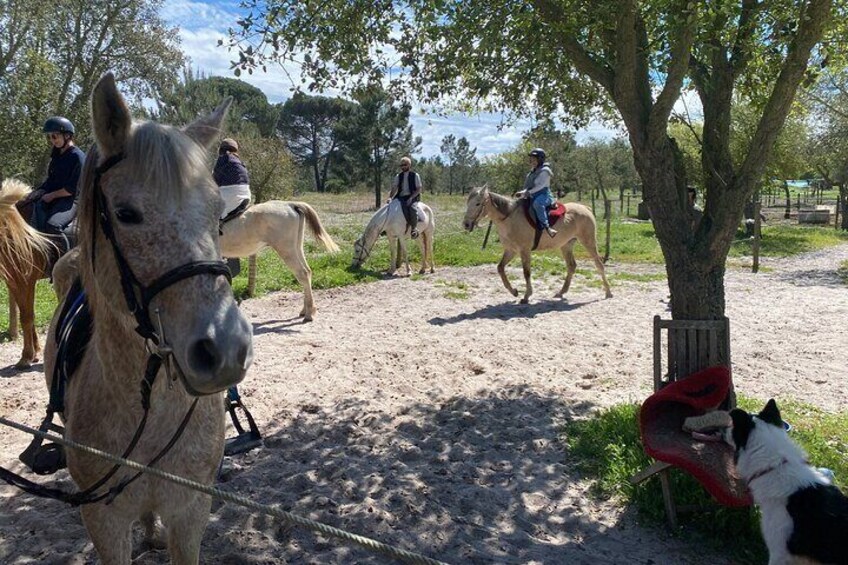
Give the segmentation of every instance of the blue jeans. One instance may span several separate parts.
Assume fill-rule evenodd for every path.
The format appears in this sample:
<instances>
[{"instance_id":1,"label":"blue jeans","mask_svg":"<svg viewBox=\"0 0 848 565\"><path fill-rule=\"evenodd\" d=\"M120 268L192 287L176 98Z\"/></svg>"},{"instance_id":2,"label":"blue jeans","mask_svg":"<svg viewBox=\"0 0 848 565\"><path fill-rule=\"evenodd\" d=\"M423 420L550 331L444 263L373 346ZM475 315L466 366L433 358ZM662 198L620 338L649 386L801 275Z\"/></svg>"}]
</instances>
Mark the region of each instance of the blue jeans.
<instances>
[{"instance_id":1,"label":"blue jeans","mask_svg":"<svg viewBox=\"0 0 848 565\"><path fill-rule=\"evenodd\" d=\"M532 205L537 221L537 229L545 229L549 228L548 217L548 209L553 203L553 197L550 188L546 188L532 196Z\"/></svg>"}]
</instances>

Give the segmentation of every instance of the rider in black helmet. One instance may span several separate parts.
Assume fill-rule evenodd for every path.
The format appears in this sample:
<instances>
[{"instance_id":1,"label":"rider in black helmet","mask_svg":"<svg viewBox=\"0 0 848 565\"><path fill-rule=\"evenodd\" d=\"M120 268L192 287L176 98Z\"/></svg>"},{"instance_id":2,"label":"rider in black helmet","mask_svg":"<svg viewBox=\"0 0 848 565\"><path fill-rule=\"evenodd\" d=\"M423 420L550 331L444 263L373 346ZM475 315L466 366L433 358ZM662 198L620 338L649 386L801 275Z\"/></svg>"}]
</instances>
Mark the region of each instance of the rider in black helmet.
<instances>
[{"instance_id":1,"label":"rider in black helmet","mask_svg":"<svg viewBox=\"0 0 848 565\"><path fill-rule=\"evenodd\" d=\"M549 225L547 214L548 209L553 203L553 196L550 189L550 182L553 175L549 166L545 163L546 155L544 149L536 148L530 151L528 155L532 169L525 181L524 189L518 193L519 197L531 199L532 205L539 230L544 229L550 237L555 237L558 232Z\"/></svg>"},{"instance_id":2,"label":"rider in black helmet","mask_svg":"<svg viewBox=\"0 0 848 565\"><path fill-rule=\"evenodd\" d=\"M85 153L74 145L75 128L71 121L64 117L56 116L46 120L43 129L52 148L47 178L27 199L35 203L30 223L40 231L58 233L72 221L75 214L74 200L77 190L77 186L85 159Z\"/></svg>"}]
</instances>

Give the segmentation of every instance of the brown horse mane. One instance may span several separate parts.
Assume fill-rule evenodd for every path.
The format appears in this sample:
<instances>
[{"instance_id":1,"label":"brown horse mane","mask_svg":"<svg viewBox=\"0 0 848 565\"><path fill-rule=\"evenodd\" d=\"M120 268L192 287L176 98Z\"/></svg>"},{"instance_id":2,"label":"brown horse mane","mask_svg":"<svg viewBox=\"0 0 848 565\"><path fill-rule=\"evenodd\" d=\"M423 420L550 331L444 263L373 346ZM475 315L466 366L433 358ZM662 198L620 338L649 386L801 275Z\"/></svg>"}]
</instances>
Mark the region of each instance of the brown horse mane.
<instances>
[{"instance_id":1,"label":"brown horse mane","mask_svg":"<svg viewBox=\"0 0 848 565\"><path fill-rule=\"evenodd\" d=\"M521 201L489 191L488 193L491 203L497 211L505 217L509 216L515 209Z\"/></svg>"}]
</instances>

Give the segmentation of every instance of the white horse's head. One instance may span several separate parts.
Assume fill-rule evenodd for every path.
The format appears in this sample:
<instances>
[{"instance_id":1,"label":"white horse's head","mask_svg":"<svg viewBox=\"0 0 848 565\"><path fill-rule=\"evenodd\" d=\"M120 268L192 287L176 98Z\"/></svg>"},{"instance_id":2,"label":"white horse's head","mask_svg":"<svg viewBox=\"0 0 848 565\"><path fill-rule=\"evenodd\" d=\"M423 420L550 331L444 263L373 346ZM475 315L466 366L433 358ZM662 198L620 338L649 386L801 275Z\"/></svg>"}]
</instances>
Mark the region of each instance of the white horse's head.
<instances>
[{"instance_id":1,"label":"white horse's head","mask_svg":"<svg viewBox=\"0 0 848 565\"><path fill-rule=\"evenodd\" d=\"M363 235L354 242L354 254L351 266L352 269L359 269L367 259L370 253L366 248L365 240L365 236Z\"/></svg>"},{"instance_id":2,"label":"white horse's head","mask_svg":"<svg viewBox=\"0 0 848 565\"><path fill-rule=\"evenodd\" d=\"M215 143L231 99L182 130L154 122L132 123L130 112L110 73L99 80L92 97L92 124L97 144L88 157L80 192L80 264L84 285L91 301L95 321L103 332L119 333L142 323L129 312L130 300L146 306L148 322L171 350L181 370L187 392L194 394L208 394L220 391L241 381L252 361L252 328L235 303L231 287L222 273L218 239L218 221L223 203L209 170L206 151Z\"/></svg>"},{"instance_id":3,"label":"white horse's head","mask_svg":"<svg viewBox=\"0 0 848 565\"><path fill-rule=\"evenodd\" d=\"M463 224L466 231L471 232L482 218L486 215L486 210L485 206L486 202L489 198L488 184L471 189L467 198L467 207Z\"/></svg>"}]
</instances>

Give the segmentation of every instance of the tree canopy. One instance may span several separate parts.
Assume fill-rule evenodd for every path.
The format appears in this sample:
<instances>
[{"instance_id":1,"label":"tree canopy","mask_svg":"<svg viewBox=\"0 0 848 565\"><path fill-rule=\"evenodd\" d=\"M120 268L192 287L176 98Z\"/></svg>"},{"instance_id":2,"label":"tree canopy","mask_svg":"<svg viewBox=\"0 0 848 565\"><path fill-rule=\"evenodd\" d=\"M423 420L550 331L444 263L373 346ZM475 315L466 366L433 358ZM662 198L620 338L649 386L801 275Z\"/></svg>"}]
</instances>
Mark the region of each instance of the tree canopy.
<instances>
[{"instance_id":1,"label":"tree canopy","mask_svg":"<svg viewBox=\"0 0 848 565\"><path fill-rule=\"evenodd\" d=\"M231 44L239 47L236 67L251 69L276 60L301 59L310 87L350 88L380 80L392 68L389 91L431 102L474 109L502 109L516 114L557 115L568 122L581 123L593 115L616 116L626 128L654 226L666 260L674 317L711 318L724 316L724 271L727 254L745 203L759 181L799 87L813 84L822 69L845 65L844 38L848 29L848 4L831 0L728 0L706 3L689 0L548 0L475 2L470 0L412 0L389 3L360 0L246 0L247 14L231 33ZM694 91L703 107L702 173L708 189L703 219L693 227L689 219L686 171L680 150L667 133L673 107L684 91ZM731 110L735 95L757 108L756 124L741 162L733 160L730 144Z\"/></svg>"}]
</instances>

